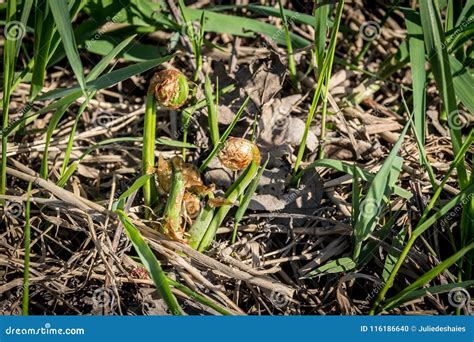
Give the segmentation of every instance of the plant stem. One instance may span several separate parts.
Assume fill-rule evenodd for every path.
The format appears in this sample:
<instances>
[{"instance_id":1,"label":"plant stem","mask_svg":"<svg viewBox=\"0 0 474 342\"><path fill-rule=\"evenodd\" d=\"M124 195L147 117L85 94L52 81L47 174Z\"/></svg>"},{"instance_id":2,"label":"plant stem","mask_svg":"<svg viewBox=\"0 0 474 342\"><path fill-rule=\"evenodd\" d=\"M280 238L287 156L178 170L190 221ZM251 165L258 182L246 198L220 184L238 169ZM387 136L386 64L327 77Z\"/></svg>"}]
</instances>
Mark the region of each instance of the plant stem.
<instances>
[{"instance_id":1,"label":"plant stem","mask_svg":"<svg viewBox=\"0 0 474 342\"><path fill-rule=\"evenodd\" d=\"M324 61L323 66L319 73L320 76L318 80L316 88L314 94L311 106L305 125L305 129L300 144L297 155L297 157L293 171L293 177L292 182L295 183L295 176L298 171L305 151L308 134L312 121L314 115L316 110L321 93L326 73L326 69L327 70L332 68L332 62L334 58L335 47L341 19L344 5L344 0L339 0L338 6L336 11L336 15L333 29L331 33L331 39L328 52L326 56Z\"/></svg>"},{"instance_id":2,"label":"plant stem","mask_svg":"<svg viewBox=\"0 0 474 342\"><path fill-rule=\"evenodd\" d=\"M218 153L222 148L228 137L234 128L241 116L250 98L251 97L247 96L231 123L220 137L218 143L214 146L212 150L200 166L199 170L202 174L206 168L211 161Z\"/></svg>"},{"instance_id":3,"label":"plant stem","mask_svg":"<svg viewBox=\"0 0 474 342\"><path fill-rule=\"evenodd\" d=\"M155 159L154 155L155 149L156 115L156 101L153 92L149 91L146 98L146 105L144 121L143 142L142 165L142 173L146 175L155 164ZM143 187L144 200L145 206L150 207L155 193L152 180L147 180ZM145 213L145 217L148 218L150 214L149 208Z\"/></svg>"},{"instance_id":4,"label":"plant stem","mask_svg":"<svg viewBox=\"0 0 474 342\"><path fill-rule=\"evenodd\" d=\"M96 91L92 91L81 105L79 108L70 133L66 149L64 153L63 163L61 169L60 174L61 178L67 170L74 143L74 139L77 127L82 116L90 101L96 93Z\"/></svg>"},{"instance_id":5,"label":"plant stem","mask_svg":"<svg viewBox=\"0 0 474 342\"><path fill-rule=\"evenodd\" d=\"M31 238L30 215L30 202L32 183L29 181L27 191L27 196L25 214L25 220L24 243L24 265L23 288L23 299L22 312L24 316L27 316L29 312L29 284L30 272L29 268L30 262L30 250Z\"/></svg>"},{"instance_id":6,"label":"plant stem","mask_svg":"<svg viewBox=\"0 0 474 342\"><path fill-rule=\"evenodd\" d=\"M285 39L287 48L288 64L288 68L290 75L290 79L294 87L299 89L299 85L297 77L296 66L291 39L286 16L282 5L281 0L278 0L280 15L282 19L285 33Z\"/></svg>"},{"instance_id":7,"label":"plant stem","mask_svg":"<svg viewBox=\"0 0 474 342\"><path fill-rule=\"evenodd\" d=\"M202 70L202 60L201 47L203 43L204 33L205 11L201 15L199 31L196 35L196 33L193 26L193 22L189 20L185 12L185 3L181 0L179 0L178 3L182 16L186 26L186 33L188 37L191 42L192 48L194 55L196 64L196 68L193 77L193 81L196 82L198 81Z\"/></svg>"},{"instance_id":8,"label":"plant stem","mask_svg":"<svg viewBox=\"0 0 474 342\"><path fill-rule=\"evenodd\" d=\"M0 191L0 195L5 195L6 191L6 178L7 156L7 149L8 137L5 133L9 124L9 116L10 98L12 90L12 86L14 73L14 68L16 56L16 41L8 38L4 40L3 55L3 86L2 107L3 111L2 136L2 149L1 172ZM16 0L7 0L5 24L15 20L16 12L17 11ZM0 204L5 203L3 199L0 199Z\"/></svg>"},{"instance_id":9,"label":"plant stem","mask_svg":"<svg viewBox=\"0 0 474 342\"><path fill-rule=\"evenodd\" d=\"M116 212L125 229L127 234L143 264L148 272L156 287L158 292L167 305L173 315L182 315L183 313L178 303L169 286L168 278L166 277L160 264L153 252L141 235L139 230L138 230L124 211L119 209Z\"/></svg>"},{"instance_id":10,"label":"plant stem","mask_svg":"<svg viewBox=\"0 0 474 342\"><path fill-rule=\"evenodd\" d=\"M211 140L214 148L219 143L219 139L218 116L217 107L215 101L209 76L210 75L206 74L205 79L205 95L207 103L208 113L208 122Z\"/></svg>"},{"instance_id":11,"label":"plant stem","mask_svg":"<svg viewBox=\"0 0 474 342\"><path fill-rule=\"evenodd\" d=\"M234 223L234 227L231 238L231 244L234 244L236 241L238 229L239 224L243 216L249 205L253 195L257 188L261 177L267 166L269 160L268 158L262 166L261 166L259 171L245 191L241 196L240 203L234 218L235 222Z\"/></svg>"},{"instance_id":12,"label":"plant stem","mask_svg":"<svg viewBox=\"0 0 474 342\"><path fill-rule=\"evenodd\" d=\"M181 211L184 193L185 191L185 183L183 179L182 173L177 169L173 165L172 178L172 182L171 187L164 212L164 218L163 233L173 238L175 237L182 238L179 236L179 232L181 229Z\"/></svg>"},{"instance_id":13,"label":"plant stem","mask_svg":"<svg viewBox=\"0 0 474 342\"><path fill-rule=\"evenodd\" d=\"M204 107L208 104L205 98L198 101L191 106L186 108L182 111L183 137L182 142L187 143L188 130L190 125L190 121L193 114L196 110ZM216 96L221 96L229 93L235 90L235 85L232 84L227 86L222 89L218 90ZM197 88L198 87L194 87L192 98L196 97ZM184 160L186 155L185 153L185 149L183 149L183 158Z\"/></svg>"},{"instance_id":14,"label":"plant stem","mask_svg":"<svg viewBox=\"0 0 474 342\"><path fill-rule=\"evenodd\" d=\"M226 200L233 203L240 196L250 183L257 173L258 169L258 164L254 159L247 168L237 180L229 189L226 194ZM213 218L198 247L198 251L202 251L208 248L214 239L217 230L232 206L230 205L222 205L219 209Z\"/></svg>"},{"instance_id":15,"label":"plant stem","mask_svg":"<svg viewBox=\"0 0 474 342\"><path fill-rule=\"evenodd\" d=\"M213 309L219 313L223 315L234 315L233 313L215 303L215 302L206 297L201 295L176 281L170 278L168 278L168 280L169 284L200 303L205 305Z\"/></svg>"},{"instance_id":16,"label":"plant stem","mask_svg":"<svg viewBox=\"0 0 474 342\"><path fill-rule=\"evenodd\" d=\"M328 88L330 76L330 72L328 72L328 73L325 78L326 78L326 83L323 98L323 104L321 116L321 128L319 146L318 159L323 159L324 157L324 148L326 132L327 110Z\"/></svg>"},{"instance_id":17,"label":"plant stem","mask_svg":"<svg viewBox=\"0 0 474 342\"><path fill-rule=\"evenodd\" d=\"M208 205L203 209L202 209L198 217L195 221L191 227L188 232L189 236L189 244L192 248L197 249L211 222L215 211L216 210L212 207ZM208 198L214 198L211 192Z\"/></svg>"}]
</instances>

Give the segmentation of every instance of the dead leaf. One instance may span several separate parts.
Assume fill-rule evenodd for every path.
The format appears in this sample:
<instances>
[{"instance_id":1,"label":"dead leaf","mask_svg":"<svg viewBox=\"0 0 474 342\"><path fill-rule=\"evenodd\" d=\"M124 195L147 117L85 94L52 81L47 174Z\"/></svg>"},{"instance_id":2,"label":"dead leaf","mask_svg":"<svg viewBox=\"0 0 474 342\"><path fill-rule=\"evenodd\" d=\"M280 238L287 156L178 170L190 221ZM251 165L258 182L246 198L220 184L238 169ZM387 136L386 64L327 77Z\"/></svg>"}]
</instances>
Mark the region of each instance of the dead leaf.
<instances>
[{"instance_id":1,"label":"dead leaf","mask_svg":"<svg viewBox=\"0 0 474 342\"><path fill-rule=\"evenodd\" d=\"M261 179L257 193L253 196L248 208L257 211L280 211L284 212L289 211L293 211L296 209L308 210L313 210L319 207L323 192L323 186L318 173L316 171L306 173L301 180L299 188L294 188L289 186L289 169L285 170L281 168L274 169L265 171Z\"/></svg>"},{"instance_id":2,"label":"dead leaf","mask_svg":"<svg viewBox=\"0 0 474 342\"><path fill-rule=\"evenodd\" d=\"M301 99L301 95L294 95L279 99L274 99L263 106L259 122L259 126L261 130L257 143L261 150L263 155L268 153L270 157L269 167L281 167L280 160L286 155L291 155L293 151L293 147L299 145L303 135L305 124L301 119L291 116L291 112L293 108ZM312 152L316 150L318 144L317 139L314 133L309 131L307 139L307 149Z\"/></svg>"}]
</instances>

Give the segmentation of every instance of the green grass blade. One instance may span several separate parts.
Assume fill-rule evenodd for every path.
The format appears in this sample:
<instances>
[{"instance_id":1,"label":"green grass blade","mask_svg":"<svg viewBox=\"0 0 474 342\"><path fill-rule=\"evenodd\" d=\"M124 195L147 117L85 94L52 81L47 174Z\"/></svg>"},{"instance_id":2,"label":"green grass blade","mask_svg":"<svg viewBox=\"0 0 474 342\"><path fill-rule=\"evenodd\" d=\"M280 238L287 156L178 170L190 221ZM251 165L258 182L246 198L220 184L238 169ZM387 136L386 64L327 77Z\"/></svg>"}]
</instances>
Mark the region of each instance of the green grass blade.
<instances>
[{"instance_id":1,"label":"green grass blade","mask_svg":"<svg viewBox=\"0 0 474 342\"><path fill-rule=\"evenodd\" d=\"M403 244L405 240L406 235L406 231L402 228L394 237L390 249L387 254L384 265L382 275L382 279L386 282L393 270L400 253L403 248Z\"/></svg>"},{"instance_id":2,"label":"green grass blade","mask_svg":"<svg viewBox=\"0 0 474 342\"><path fill-rule=\"evenodd\" d=\"M241 194L243 193L257 173L258 169L258 164L254 160L228 190L225 199L232 203L236 201ZM198 246L198 251L203 251L209 247L214 239L218 228L225 218L232 206L230 205L222 205L217 211Z\"/></svg>"},{"instance_id":3,"label":"green grass blade","mask_svg":"<svg viewBox=\"0 0 474 342\"><path fill-rule=\"evenodd\" d=\"M384 225L381 228L381 229L375 232L377 240L368 240L366 244L362 247L360 255L358 262L358 267L360 268L368 264L376 255L374 252L380 247L379 241L385 241L394 227L397 220L402 213L402 208L391 215L388 220L386 220Z\"/></svg>"},{"instance_id":4,"label":"green grass blade","mask_svg":"<svg viewBox=\"0 0 474 342\"><path fill-rule=\"evenodd\" d=\"M454 160L451 164L442 181L440 185L436 190L431 200L427 206L424 213L421 218L416 228L413 232L414 235L420 235L430 226L425 223L429 220L424 221L432 208L433 208L445 185L454 169L461 163L464 161L464 157L474 140L474 130L471 131ZM470 188L474 184L472 179L469 186Z\"/></svg>"},{"instance_id":5,"label":"green grass blade","mask_svg":"<svg viewBox=\"0 0 474 342\"><path fill-rule=\"evenodd\" d=\"M407 293L404 297L392 302L389 306L388 304L384 306L384 310L388 311L403 304L414 300L422 297L428 294L434 295L448 293L453 290L461 288L468 289L474 287L474 280L470 280L472 281L467 281L459 283L440 285L414 290L409 293Z\"/></svg>"},{"instance_id":6,"label":"green grass blade","mask_svg":"<svg viewBox=\"0 0 474 342\"><path fill-rule=\"evenodd\" d=\"M54 112L52 117L48 125L43 156L42 163L40 169L40 177L44 179L48 179L48 165L49 147L54 132L59 122L67 110L68 106L64 106L59 108Z\"/></svg>"},{"instance_id":7,"label":"green grass blade","mask_svg":"<svg viewBox=\"0 0 474 342\"><path fill-rule=\"evenodd\" d=\"M343 257L332 261L324 265L318 267L299 279L309 279L327 274L332 274L336 273L345 272L355 269L357 265L352 259L347 257Z\"/></svg>"},{"instance_id":8,"label":"green grass blade","mask_svg":"<svg viewBox=\"0 0 474 342\"><path fill-rule=\"evenodd\" d=\"M169 278L168 279L170 285L176 288L182 292L198 302L211 308L217 312L223 315L227 316L231 316L236 315L231 312L217 304L213 301L211 300L207 297L203 296L198 293L179 283Z\"/></svg>"},{"instance_id":9,"label":"green grass blade","mask_svg":"<svg viewBox=\"0 0 474 342\"><path fill-rule=\"evenodd\" d=\"M16 41L14 36L10 37L8 33L13 27L15 24L16 4L16 0L7 0L7 7L5 24L6 38L4 41L3 54L3 85L2 108L3 113L2 130L2 153L1 170L0 195L4 195L6 191L6 176L7 154L7 148L8 136L5 132L9 126L9 116L10 98L12 90L13 75L14 75ZM4 200L0 200L0 203L4 203Z\"/></svg>"},{"instance_id":10,"label":"green grass blade","mask_svg":"<svg viewBox=\"0 0 474 342\"><path fill-rule=\"evenodd\" d=\"M311 163L304 169L299 171L295 178L296 178L297 182L306 173L312 170L316 167L325 167L333 169L354 176L354 168L357 169L359 176L362 180L371 182L375 176L375 175L358 167L342 161L336 160L326 159L322 159ZM412 197L412 193L398 186L394 186L393 192L397 195L402 197L406 199L410 199Z\"/></svg>"},{"instance_id":11,"label":"green grass blade","mask_svg":"<svg viewBox=\"0 0 474 342\"><path fill-rule=\"evenodd\" d=\"M56 29L51 11L49 11L48 2L42 1L38 4L39 8L35 12L35 26L33 51L34 61L32 70L32 74L30 96L30 101L32 101L39 93L42 89L44 84L44 79L50 52L50 48L53 35Z\"/></svg>"},{"instance_id":12,"label":"green grass blade","mask_svg":"<svg viewBox=\"0 0 474 342\"><path fill-rule=\"evenodd\" d=\"M281 17L285 34L285 39L287 50L288 65L288 69L290 74L290 79L294 87L298 88L298 83L296 71L296 65L293 52L293 48L289 30L288 25L287 19L282 5L281 0L278 0L278 2L280 13L280 17Z\"/></svg>"},{"instance_id":13,"label":"green grass blade","mask_svg":"<svg viewBox=\"0 0 474 342\"><path fill-rule=\"evenodd\" d=\"M193 105L182 110L182 118L181 116L182 124L182 140L185 144L187 141L188 133L188 129L190 125L190 121L192 117L196 110L204 107L208 104L206 98L205 98L198 101ZM235 90L235 85L231 84L222 89L218 91L216 96L221 96L225 94L229 93ZM183 148L183 160L186 154Z\"/></svg>"},{"instance_id":14,"label":"green grass blade","mask_svg":"<svg viewBox=\"0 0 474 342\"><path fill-rule=\"evenodd\" d=\"M107 67L123 50L126 47L133 41L137 35L132 35L122 41L118 44L97 63L86 77L86 81L90 81L94 80L102 74Z\"/></svg>"},{"instance_id":15,"label":"green grass blade","mask_svg":"<svg viewBox=\"0 0 474 342\"><path fill-rule=\"evenodd\" d=\"M182 315L182 311L175 297L171 291L167 277L163 271L159 262L154 254L146 242L141 235L139 231L128 217L122 210L118 210L117 213L120 220L124 226L128 236L139 256L141 261L148 272L156 287L161 297L165 302L173 315Z\"/></svg>"},{"instance_id":16,"label":"green grass blade","mask_svg":"<svg viewBox=\"0 0 474 342\"><path fill-rule=\"evenodd\" d=\"M461 232L461 246L465 246L467 242L474 241L474 196L469 197L463 205L460 228ZM474 253L471 251L466 257L466 262L461 262L464 268L464 274L459 273L458 281L465 279L471 279L473 270L474 258ZM472 179L471 182L474 182Z\"/></svg>"},{"instance_id":17,"label":"green grass blade","mask_svg":"<svg viewBox=\"0 0 474 342\"><path fill-rule=\"evenodd\" d=\"M314 45L316 64L319 70L323 65L323 61L325 50L326 44L327 30L329 11L330 5L324 5L316 8L314 15L315 19L315 24ZM320 4L326 2L323 0L318 0L317 3Z\"/></svg>"},{"instance_id":18,"label":"green grass blade","mask_svg":"<svg viewBox=\"0 0 474 342\"><path fill-rule=\"evenodd\" d=\"M455 26L460 26L465 19L470 17L474 12L474 0L466 0L464 6L458 18Z\"/></svg>"},{"instance_id":19,"label":"green grass blade","mask_svg":"<svg viewBox=\"0 0 474 342\"><path fill-rule=\"evenodd\" d=\"M329 90L329 84L331 77L332 70L334 62L334 58L336 42L342 15L342 11L344 6L344 0L339 0L339 3L336 12L335 22L332 29L331 36L331 40L329 46L329 51L325 58L325 62L328 63L328 67L318 76L325 81L324 86L323 100L323 105L321 115L321 124L320 143L318 155L318 159L324 159L324 153L326 134L326 125L327 109Z\"/></svg>"},{"instance_id":20,"label":"green grass blade","mask_svg":"<svg viewBox=\"0 0 474 342\"><path fill-rule=\"evenodd\" d=\"M150 168L155 167L155 148L156 126L156 117L157 103L153 92L148 92L145 101L145 110L143 132L142 162L142 174L147 174ZM156 189L155 184L148 179L143 186L143 194L145 206L150 207L153 200L156 196ZM148 218L150 214L150 210L146 209L146 217Z\"/></svg>"},{"instance_id":21,"label":"green grass blade","mask_svg":"<svg viewBox=\"0 0 474 342\"><path fill-rule=\"evenodd\" d=\"M116 201L120 201L126 199L135 192L139 190L146 182L148 180L154 176L154 174L148 174L140 176L138 179L137 178L131 186L116 199Z\"/></svg>"},{"instance_id":22,"label":"green grass blade","mask_svg":"<svg viewBox=\"0 0 474 342\"><path fill-rule=\"evenodd\" d=\"M87 39L91 39L94 44L90 44L95 48L96 46L95 42L103 41L97 38L96 34L108 23L110 23L111 19L116 23L123 23L127 22L126 4L118 2L103 2L104 7L89 6L86 1L82 1L85 5L83 8L89 17L79 23L75 23L74 35L75 35L77 45L80 46L84 44ZM59 44L59 35L55 35L55 38L53 44L55 47L49 57L48 67L58 64L65 56L64 48ZM100 55L104 55L110 52L117 42L116 35L113 39L113 43L108 45L109 49L105 49L102 45L103 50L101 51ZM80 7L80 3L79 6L74 6L70 11L70 17L75 17L80 9L74 7ZM156 12L154 17L158 20L163 16ZM105 33L101 36L104 38L108 36L105 32L100 32L100 34ZM126 37L122 37L118 40L121 40ZM87 45L85 44L87 49L90 50ZM100 42L96 45L101 45Z\"/></svg>"},{"instance_id":23,"label":"green grass blade","mask_svg":"<svg viewBox=\"0 0 474 342\"><path fill-rule=\"evenodd\" d=\"M15 132L23 125L34 120L42 114L55 110L63 106L68 106L82 95L80 94L71 94L45 107L38 111L38 112L23 116L22 118L16 121L12 124L8 126L8 128L4 130L3 135L5 136L9 136Z\"/></svg>"},{"instance_id":24,"label":"green grass blade","mask_svg":"<svg viewBox=\"0 0 474 342\"><path fill-rule=\"evenodd\" d=\"M459 115L457 108L457 104L453 86L453 82L447 52L445 48L445 38L438 9L432 0L420 0L420 14L424 38L432 71L443 100L445 110L448 116L448 123L450 123L450 131L454 154L457 154L462 144L461 130L452 123L458 122L456 117ZM458 178L461 188L467 185L467 177L466 170L464 165L459 165L457 170L458 172Z\"/></svg>"},{"instance_id":25,"label":"green grass blade","mask_svg":"<svg viewBox=\"0 0 474 342\"><path fill-rule=\"evenodd\" d=\"M49 0L48 2L63 44L71 67L82 90L84 93L86 88L82 62L81 62L72 27L71 20L69 16L69 10L66 2L62 0Z\"/></svg>"},{"instance_id":26,"label":"green grass blade","mask_svg":"<svg viewBox=\"0 0 474 342\"><path fill-rule=\"evenodd\" d=\"M94 91L89 94L89 95L81 105L78 110L74 123L71 129L71 133L69 135L68 141L64 155L60 174L62 178L62 176L66 170L69 162L73 147L75 134L76 132L77 126L82 116L90 101L94 96L96 92Z\"/></svg>"},{"instance_id":27,"label":"green grass blade","mask_svg":"<svg viewBox=\"0 0 474 342\"><path fill-rule=\"evenodd\" d=\"M201 72L202 66L202 59L201 48L203 43L204 35L205 17L205 12L201 12L199 31L195 33L195 29L193 25L192 21L190 21L185 11L186 7L183 0L179 0L178 4L183 18L186 29L186 33L188 36L192 44L192 47L196 63L196 66L193 77L193 81L196 82L199 80L199 76Z\"/></svg>"},{"instance_id":28,"label":"green grass blade","mask_svg":"<svg viewBox=\"0 0 474 342\"><path fill-rule=\"evenodd\" d=\"M213 207L207 206L203 209L202 209L199 215L189 230L189 244L192 248L197 249L211 222L213 218L215 210Z\"/></svg>"},{"instance_id":29,"label":"green grass blade","mask_svg":"<svg viewBox=\"0 0 474 342\"><path fill-rule=\"evenodd\" d=\"M72 163L67 167L66 167L64 171L63 170L57 184L59 187L64 187L69 179L74 173L79 165L79 160L77 161L75 161Z\"/></svg>"},{"instance_id":30,"label":"green grass blade","mask_svg":"<svg viewBox=\"0 0 474 342\"><path fill-rule=\"evenodd\" d=\"M135 34L123 41L119 44L100 61L91 71L86 77L86 81L92 80L99 76L116 56L135 38ZM76 119L75 120L69 136L68 143L66 149L64 153L63 164L61 170L61 176L64 173L69 163L70 156L72 151L76 129L80 119L81 119L83 113L87 107L90 101L94 96L96 92L94 90L80 106L76 115Z\"/></svg>"},{"instance_id":31,"label":"green grass blade","mask_svg":"<svg viewBox=\"0 0 474 342\"><path fill-rule=\"evenodd\" d=\"M55 63L51 63L51 57L61 45L61 38L57 31L53 16L47 1L41 0L35 11L35 34L33 51L34 57L16 80L17 83L25 81L29 71L32 70L32 87L30 93L30 101L34 100L42 89L44 84L44 78L46 70L49 66L55 65ZM85 1L71 1L68 6L70 17L75 17L85 5Z\"/></svg>"},{"instance_id":32,"label":"green grass blade","mask_svg":"<svg viewBox=\"0 0 474 342\"><path fill-rule=\"evenodd\" d=\"M386 21L390 18L393 12L398 6L400 4L401 0L394 0L390 2L390 6L388 6L387 10L384 11L384 14L380 21L377 24L378 27L381 28L385 25ZM359 54L357 56L355 61L360 62L365 55L369 50L372 45L373 47L373 39L368 39L365 43Z\"/></svg>"},{"instance_id":33,"label":"green grass blade","mask_svg":"<svg viewBox=\"0 0 474 342\"><path fill-rule=\"evenodd\" d=\"M464 199L464 195L466 195L467 190L473 191L474 187L473 183L464 189L455 197L445 204L445 206L430 217L417 226L417 227L413 232L413 236L418 237L424 232L431 226L435 223L450 210L461 201Z\"/></svg>"},{"instance_id":34,"label":"green grass blade","mask_svg":"<svg viewBox=\"0 0 474 342\"><path fill-rule=\"evenodd\" d=\"M98 90L110 87L135 75L140 74L170 60L174 55L170 55L165 57L155 59L135 64L119 69L113 71L94 80L87 83L86 85L89 90ZM82 94L79 87L75 86L76 87L64 88L58 88L38 97L38 100L46 100L60 98L74 94L78 99Z\"/></svg>"},{"instance_id":35,"label":"green grass blade","mask_svg":"<svg viewBox=\"0 0 474 342\"><path fill-rule=\"evenodd\" d=\"M388 202L393 189L394 185L398 178L402 169L403 159L397 156L395 156L389 165L390 165L384 179L380 178L377 179L378 173L371 183L366 196L360 205L359 212L354 229L355 244L353 258L354 260L358 261L360 252L362 248L362 242L369 238L369 237L375 229L380 217L383 209ZM377 196L374 195L377 191Z\"/></svg>"},{"instance_id":36,"label":"green grass blade","mask_svg":"<svg viewBox=\"0 0 474 342\"><path fill-rule=\"evenodd\" d=\"M208 73L205 76L205 95L207 104L208 112L208 123L211 140L213 147L217 146L219 141L218 115L217 108L213 94L211 82Z\"/></svg>"},{"instance_id":37,"label":"green grass blade","mask_svg":"<svg viewBox=\"0 0 474 342\"><path fill-rule=\"evenodd\" d=\"M190 21L199 21L204 11L204 19L206 23L206 31L209 32L225 33L238 36L247 37L256 37L255 33L261 33L271 38L278 44L285 45L286 43L284 35L278 34L280 28L254 19L232 15L224 14L186 7L185 12ZM309 41L296 34L290 32L292 43L295 48L300 48L310 45Z\"/></svg>"},{"instance_id":38,"label":"green grass blade","mask_svg":"<svg viewBox=\"0 0 474 342\"><path fill-rule=\"evenodd\" d=\"M433 279L439 275L454 264L459 260L467 253L474 249L474 242L473 242L460 250L456 253L420 277L410 285L393 297L388 299L387 300L382 307L382 309L389 306L393 307L396 303L401 301L408 295L415 290L419 288Z\"/></svg>"},{"instance_id":39,"label":"green grass blade","mask_svg":"<svg viewBox=\"0 0 474 342\"><path fill-rule=\"evenodd\" d=\"M426 81L425 58L425 49L424 42L422 38L423 31L421 25L420 19L418 15L412 11L405 11L405 20L409 38L408 39L411 72L412 76L413 102L414 127L423 145L425 141L425 130L426 92Z\"/></svg>"},{"instance_id":40,"label":"green grass blade","mask_svg":"<svg viewBox=\"0 0 474 342\"><path fill-rule=\"evenodd\" d=\"M445 32L449 31L454 28L459 14L461 11L461 1L453 0L448 0L447 9L446 7L445 24Z\"/></svg>"},{"instance_id":41,"label":"green grass blade","mask_svg":"<svg viewBox=\"0 0 474 342\"><path fill-rule=\"evenodd\" d=\"M379 306L388 290L392 287L395 277L402 265L414 243L419 236L436 222L464 199L466 195L473 192L474 188L474 183L464 189L457 195L453 198L434 214L429 218L423 221L420 221L417 227L413 232L412 235L400 255L387 281L382 289L377 296L370 313L372 316L378 310ZM430 212L428 206L424 213ZM437 196L432 199L436 200Z\"/></svg>"},{"instance_id":42,"label":"green grass blade","mask_svg":"<svg viewBox=\"0 0 474 342\"><path fill-rule=\"evenodd\" d=\"M31 9L33 5L34 0L24 0L22 3L22 8L20 20L21 25L26 29L29 16L30 16ZM15 56L18 56L20 49L22 41L22 39L18 39L16 42Z\"/></svg>"},{"instance_id":43,"label":"green grass blade","mask_svg":"<svg viewBox=\"0 0 474 342\"><path fill-rule=\"evenodd\" d=\"M420 165L424 166L428 173L429 178L431 182L431 184L434 189L437 188L436 180L434 172L430 163L429 162L425 149L425 143L421 138L419 134L419 130L414 126L413 126L414 130L413 130L420 156ZM404 97L403 90L401 94L403 104L407 113L410 113L408 106ZM425 121L424 116L424 112L420 114L423 116L420 121L423 121L423 126ZM412 124L413 125L414 123L411 115L409 119ZM415 114L419 114L421 113L417 113ZM424 135L424 128L423 133Z\"/></svg>"},{"instance_id":44,"label":"green grass blade","mask_svg":"<svg viewBox=\"0 0 474 342\"><path fill-rule=\"evenodd\" d=\"M250 98L251 97L247 96L236 115L234 117L230 125L226 129L224 133L220 137L218 143L215 145L210 153L203 162L198 170L202 173L207 167L210 162L216 155L220 150L224 144L230 134L240 118Z\"/></svg>"},{"instance_id":45,"label":"green grass blade","mask_svg":"<svg viewBox=\"0 0 474 342\"><path fill-rule=\"evenodd\" d=\"M454 89L457 97L466 107L474 116L474 77L466 67L453 56L449 54L449 61L453 77Z\"/></svg>"},{"instance_id":46,"label":"green grass blade","mask_svg":"<svg viewBox=\"0 0 474 342\"><path fill-rule=\"evenodd\" d=\"M323 66L319 72L321 76L318 79L312 102L305 125L305 129L299 146L296 160L293 171L293 176L298 172L305 151L308 134L318 103L323 87L324 81L330 72L328 72L332 67L332 61L334 56L337 38L337 34L339 30L339 25L341 20L343 7L344 7L344 0L339 0L338 6L336 12L335 23L331 32L330 42L327 54L325 56ZM294 178L292 182L295 182ZM323 126L324 128L324 121Z\"/></svg>"},{"instance_id":47,"label":"green grass blade","mask_svg":"<svg viewBox=\"0 0 474 342\"><path fill-rule=\"evenodd\" d=\"M397 156L399 150L403 141L410 124L407 123L400 135L399 139L392 149L389 155L384 162L381 168L372 181L364 200L360 205L361 209L354 231L355 240L354 259L358 258L362 242L367 239L375 227L382 209L384 199L391 190L392 187L390 182L394 182L394 178L397 179L401 169L401 160Z\"/></svg>"},{"instance_id":48,"label":"green grass blade","mask_svg":"<svg viewBox=\"0 0 474 342\"><path fill-rule=\"evenodd\" d=\"M235 215L234 220L234 228L231 239L231 244L234 244L236 240L238 226L246 211L249 205L253 195L255 192L259 183L261 177L268 163L269 159L267 159L263 166L260 167L260 169L255 177L245 191L243 198L240 203Z\"/></svg>"}]
</instances>

